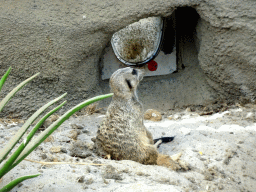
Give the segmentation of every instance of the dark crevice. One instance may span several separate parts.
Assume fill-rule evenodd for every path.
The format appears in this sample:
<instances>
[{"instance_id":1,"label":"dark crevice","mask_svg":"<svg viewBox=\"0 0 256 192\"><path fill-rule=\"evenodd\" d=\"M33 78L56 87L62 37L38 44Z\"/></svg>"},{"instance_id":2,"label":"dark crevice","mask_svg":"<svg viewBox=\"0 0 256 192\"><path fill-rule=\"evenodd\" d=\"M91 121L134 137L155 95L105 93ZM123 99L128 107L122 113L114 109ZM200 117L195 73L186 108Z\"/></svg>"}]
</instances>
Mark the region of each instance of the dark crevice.
<instances>
[{"instance_id":1,"label":"dark crevice","mask_svg":"<svg viewBox=\"0 0 256 192\"><path fill-rule=\"evenodd\" d=\"M164 23L163 36L163 40L161 50L162 51L166 54L171 54L173 51L174 46L175 48L175 44L176 28L175 17L173 13L170 17L164 18Z\"/></svg>"},{"instance_id":2,"label":"dark crevice","mask_svg":"<svg viewBox=\"0 0 256 192\"><path fill-rule=\"evenodd\" d=\"M188 7L181 7L176 9L173 14L174 14L176 22L176 50L177 50L176 54L177 62L177 66L178 70L181 70L185 68L185 66L183 62L183 57L184 49L186 49L186 43L195 43L194 38L196 34L196 27L198 20L200 17L199 15L194 8Z\"/></svg>"}]
</instances>

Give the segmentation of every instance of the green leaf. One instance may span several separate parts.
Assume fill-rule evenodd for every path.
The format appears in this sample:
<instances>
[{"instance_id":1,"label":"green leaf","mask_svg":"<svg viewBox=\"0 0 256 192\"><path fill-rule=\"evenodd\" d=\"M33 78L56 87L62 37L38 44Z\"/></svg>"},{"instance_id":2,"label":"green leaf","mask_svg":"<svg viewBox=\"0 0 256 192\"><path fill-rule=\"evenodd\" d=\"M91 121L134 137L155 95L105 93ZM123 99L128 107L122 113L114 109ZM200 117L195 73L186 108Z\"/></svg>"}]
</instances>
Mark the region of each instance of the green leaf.
<instances>
[{"instance_id":1,"label":"green leaf","mask_svg":"<svg viewBox=\"0 0 256 192\"><path fill-rule=\"evenodd\" d=\"M41 73L38 73L33 76L27 79L21 83L10 92L0 103L0 112L1 112L3 108L8 102L16 93L17 92L30 81L40 74Z\"/></svg>"},{"instance_id":2,"label":"green leaf","mask_svg":"<svg viewBox=\"0 0 256 192\"><path fill-rule=\"evenodd\" d=\"M68 111L63 115L56 121L49 126L46 130L39 135L35 139L31 141L19 156L10 169L11 169L21 162L24 158L25 158L38 146L51 134L66 120L77 111L88 105L89 105L94 102L110 97L114 94L113 93L109 93L111 94L102 95L94 97L83 102L79 104L73 108Z\"/></svg>"},{"instance_id":3,"label":"green leaf","mask_svg":"<svg viewBox=\"0 0 256 192\"><path fill-rule=\"evenodd\" d=\"M48 113L42 118L41 119L35 126L24 141L21 144L18 148L8 159L5 163L0 169L0 178L10 171L10 170L15 167L11 167L11 166L15 160L16 160L19 155L24 149L30 141L36 132L41 126L47 118L63 106L66 102L65 100L64 102L54 109L52 110Z\"/></svg>"},{"instance_id":4,"label":"green leaf","mask_svg":"<svg viewBox=\"0 0 256 192\"><path fill-rule=\"evenodd\" d=\"M9 67L9 68L2 78L1 77L0 84L0 92L2 88L2 87L4 84L11 70L11 67Z\"/></svg>"},{"instance_id":5,"label":"green leaf","mask_svg":"<svg viewBox=\"0 0 256 192\"><path fill-rule=\"evenodd\" d=\"M43 106L32 115L24 124L18 131L15 136L14 136L10 139L8 143L0 152L0 163L2 162L14 147L16 144L24 134L37 117L51 105L63 98L68 93L65 93L59 97L49 102Z\"/></svg>"},{"instance_id":6,"label":"green leaf","mask_svg":"<svg viewBox=\"0 0 256 192\"><path fill-rule=\"evenodd\" d=\"M35 174L37 175L33 175L25 176L21 177L12 181L1 189L0 188L0 192L7 192L14 188L14 187L20 183L25 180L39 176L41 174Z\"/></svg>"}]
</instances>

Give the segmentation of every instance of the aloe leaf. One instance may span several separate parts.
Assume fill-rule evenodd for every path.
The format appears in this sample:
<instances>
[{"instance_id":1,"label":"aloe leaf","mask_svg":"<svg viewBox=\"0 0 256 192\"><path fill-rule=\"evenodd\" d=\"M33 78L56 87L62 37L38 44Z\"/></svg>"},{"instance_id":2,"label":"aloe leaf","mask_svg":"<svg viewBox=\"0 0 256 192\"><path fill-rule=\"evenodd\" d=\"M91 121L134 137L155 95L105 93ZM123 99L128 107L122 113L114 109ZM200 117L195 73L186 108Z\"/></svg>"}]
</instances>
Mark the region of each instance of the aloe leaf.
<instances>
[{"instance_id":1,"label":"aloe leaf","mask_svg":"<svg viewBox=\"0 0 256 192\"><path fill-rule=\"evenodd\" d=\"M33 175L25 176L21 177L12 181L1 189L0 188L0 192L7 192L14 188L14 187L20 183L25 180L39 176L41 174L35 174L37 175Z\"/></svg>"},{"instance_id":2,"label":"aloe leaf","mask_svg":"<svg viewBox=\"0 0 256 192\"><path fill-rule=\"evenodd\" d=\"M18 131L15 136L14 136L10 139L8 143L0 152L0 163L4 160L9 153L20 139L22 137L29 127L40 114L44 111L51 105L63 98L67 93L65 93L59 97L49 102L43 106L32 115L24 124Z\"/></svg>"},{"instance_id":3,"label":"aloe leaf","mask_svg":"<svg viewBox=\"0 0 256 192\"><path fill-rule=\"evenodd\" d=\"M112 93L108 94L107 94L94 97L83 102L77 105L68 111L63 115L56 121L49 126L46 130L39 135L35 139L30 142L17 159L11 167L10 169L11 169L21 162L24 158L25 158L38 146L51 134L66 120L77 111L88 105L95 102L112 96L114 94Z\"/></svg>"},{"instance_id":4,"label":"aloe leaf","mask_svg":"<svg viewBox=\"0 0 256 192\"><path fill-rule=\"evenodd\" d=\"M38 73L36 74L31 77L27 79L21 83L10 92L0 103L0 112L1 112L3 108L8 102L16 93L17 92L30 81L40 74L41 73Z\"/></svg>"},{"instance_id":5,"label":"aloe leaf","mask_svg":"<svg viewBox=\"0 0 256 192\"><path fill-rule=\"evenodd\" d=\"M1 89L5 82L11 70L11 67L9 67L9 68L2 78L1 77L0 84L0 92L1 90Z\"/></svg>"},{"instance_id":6,"label":"aloe leaf","mask_svg":"<svg viewBox=\"0 0 256 192\"><path fill-rule=\"evenodd\" d=\"M29 134L24 140L18 148L8 159L5 163L0 169L0 178L11 170L12 167L11 166L15 160L16 160L19 155L24 149L30 141L36 132L41 126L47 118L63 106L66 102L65 100L64 102L54 109L49 112L42 118L40 120L35 126Z\"/></svg>"}]
</instances>

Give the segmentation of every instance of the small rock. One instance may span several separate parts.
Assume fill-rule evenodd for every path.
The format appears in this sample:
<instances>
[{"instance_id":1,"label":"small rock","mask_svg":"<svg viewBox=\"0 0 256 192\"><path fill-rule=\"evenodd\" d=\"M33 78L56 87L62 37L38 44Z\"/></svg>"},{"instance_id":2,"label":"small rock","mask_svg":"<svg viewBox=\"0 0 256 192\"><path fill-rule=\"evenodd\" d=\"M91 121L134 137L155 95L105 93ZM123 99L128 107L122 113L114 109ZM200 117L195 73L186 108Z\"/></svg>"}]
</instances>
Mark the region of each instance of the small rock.
<instances>
[{"instance_id":1,"label":"small rock","mask_svg":"<svg viewBox=\"0 0 256 192\"><path fill-rule=\"evenodd\" d=\"M109 181L105 179L103 179L103 181L105 184L109 184Z\"/></svg>"},{"instance_id":2,"label":"small rock","mask_svg":"<svg viewBox=\"0 0 256 192\"><path fill-rule=\"evenodd\" d=\"M106 110L107 112L106 108L102 108L97 111L95 111L101 114L106 114Z\"/></svg>"},{"instance_id":3,"label":"small rock","mask_svg":"<svg viewBox=\"0 0 256 192\"><path fill-rule=\"evenodd\" d=\"M185 177L192 183L196 183L195 178L191 177Z\"/></svg>"},{"instance_id":4,"label":"small rock","mask_svg":"<svg viewBox=\"0 0 256 192\"><path fill-rule=\"evenodd\" d=\"M170 184L170 178L161 177L160 179L156 180L158 183L163 184Z\"/></svg>"},{"instance_id":5,"label":"small rock","mask_svg":"<svg viewBox=\"0 0 256 192\"><path fill-rule=\"evenodd\" d=\"M67 153L67 149L62 147L61 150L61 152L66 153Z\"/></svg>"},{"instance_id":6,"label":"small rock","mask_svg":"<svg viewBox=\"0 0 256 192\"><path fill-rule=\"evenodd\" d=\"M130 172L128 168L125 169L121 171L124 173L129 173Z\"/></svg>"},{"instance_id":7,"label":"small rock","mask_svg":"<svg viewBox=\"0 0 256 192\"><path fill-rule=\"evenodd\" d=\"M88 105L86 108L86 114L91 115L97 111L97 109L96 109L98 105L97 103L95 103Z\"/></svg>"},{"instance_id":8,"label":"small rock","mask_svg":"<svg viewBox=\"0 0 256 192\"><path fill-rule=\"evenodd\" d=\"M47 157L48 161L53 162L59 162L59 160L56 156L55 158L54 156L49 154ZM47 166L51 166L53 165L49 165Z\"/></svg>"},{"instance_id":9,"label":"small rock","mask_svg":"<svg viewBox=\"0 0 256 192\"><path fill-rule=\"evenodd\" d=\"M83 142L79 140L78 141L73 143L69 151L70 151L70 155L73 156L82 158L86 158L92 155L92 153L89 148L90 148L91 144L89 143Z\"/></svg>"},{"instance_id":10,"label":"small rock","mask_svg":"<svg viewBox=\"0 0 256 192\"><path fill-rule=\"evenodd\" d=\"M96 164L101 164L102 162L98 160L94 160L93 163Z\"/></svg>"},{"instance_id":11,"label":"small rock","mask_svg":"<svg viewBox=\"0 0 256 192\"><path fill-rule=\"evenodd\" d=\"M144 119L154 121L160 121L162 120L162 116L161 113L153 109L149 109L145 112L144 117Z\"/></svg>"},{"instance_id":12,"label":"small rock","mask_svg":"<svg viewBox=\"0 0 256 192\"><path fill-rule=\"evenodd\" d=\"M215 112L211 111L207 111L199 113L200 116L209 115L211 115Z\"/></svg>"},{"instance_id":13,"label":"small rock","mask_svg":"<svg viewBox=\"0 0 256 192\"><path fill-rule=\"evenodd\" d=\"M50 150L50 152L55 153L57 153L61 151L62 147L60 146L56 146L58 147L52 147Z\"/></svg>"},{"instance_id":14,"label":"small rock","mask_svg":"<svg viewBox=\"0 0 256 192\"><path fill-rule=\"evenodd\" d=\"M54 137L51 135L47 137L44 141L45 142L53 142L54 141Z\"/></svg>"},{"instance_id":15,"label":"small rock","mask_svg":"<svg viewBox=\"0 0 256 192\"><path fill-rule=\"evenodd\" d=\"M218 188L219 190L223 190L224 188L225 187L221 184L218 184Z\"/></svg>"},{"instance_id":16,"label":"small rock","mask_svg":"<svg viewBox=\"0 0 256 192\"><path fill-rule=\"evenodd\" d=\"M224 164L228 165L230 163L231 159L232 157L233 159L233 156L237 154L235 151L229 151L231 152L226 152L228 153L224 156L226 156L223 161L223 165Z\"/></svg>"},{"instance_id":17,"label":"small rock","mask_svg":"<svg viewBox=\"0 0 256 192\"><path fill-rule=\"evenodd\" d=\"M188 108L186 108L186 112L191 112L191 110L188 106Z\"/></svg>"},{"instance_id":18,"label":"small rock","mask_svg":"<svg viewBox=\"0 0 256 192\"><path fill-rule=\"evenodd\" d=\"M84 184L83 189L88 189L89 188L86 184L85 186Z\"/></svg>"},{"instance_id":19,"label":"small rock","mask_svg":"<svg viewBox=\"0 0 256 192\"><path fill-rule=\"evenodd\" d=\"M46 128L48 127L60 117L57 115L51 115L48 119L47 118L43 124L43 127Z\"/></svg>"},{"instance_id":20,"label":"small rock","mask_svg":"<svg viewBox=\"0 0 256 192\"><path fill-rule=\"evenodd\" d=\"M190 106L192 107L189 107L191 111L191 112L195 112L196 111L196 107L194 106Z\"/></svg>"},{"instance_id":21,"label":"small rock","mask_svg":"<svg viewBox=\"0 0 256 192\"><path fill-rule=\"evenodd\" d=\"M82 131L82 132L88 135L90 134L90 131L89 131L85 129L83 130Z\"/></svg>"},{"instance_id":22,"label":"small rock","mask_svg":"<svg viewBox=\"0 0 256 192\"><path fill-rule=\"evenodd\" d=\"M205 171L204 174L204 179L210 181L211 181L215 178L214 177L211 173Z\"/></svg>"},{"instance_id":23,"label":"small rock","mask_svg":"<svg viewBox=\"0 0 256 192\"><path fill-rule=\"evenodd\" d=\"M88 178L85 182L86 185L91 185L94 181L91 177L89 180Z\"/></svg>"},{"instance_id":24,"label":"small rock","mask_svg":"<svg viewBox=\"0 0 256 192\"><path fill-rule=\"evenodd\" d=\"M173 120L173 116L169 116L167 117L169 120Z\"/></svg>"},{"instance_id":25,"label":"small rock","mask_svg":"<svg viewBox=\"0 0 256 192\"><path fill-rule=\"evenodd\" d=\"M47 155L46 154L42 154L41 157L42 159L46 159L47 157Z\"/></svg>"},{"instance_id":26,"label":"small rock","mask_svg":"<svg viewBox=\"0 0 256 192\"><path fill-rule=\"evenodd\" d=\"M86 160L93 161L95 158L96 157L90 156L86 158Z\"/></svg>"},{"instance_id":27,"label":"small rock","mask_svg":"<svg viewBox=\"0 0 256 192\"><path fill-rule=\"evenodd\" d=\"M107 165L105 169L105 171L103 175L104 179L110 179L119 180L123 180L123 179L120 173L117 173L115 168L111 165Z\"/></svg>"},{"instance_id":28,"label":"small rock","mask_svg":"<svg viewBox=\"0 0 256 192\"><path fill-rule=\"evenodd\" d=\"M210 108L207 106L203 108L203 111L210 111Z\"/></svg>"},{"instance_id":29,"label":"small rock","mask_svg":"<svg viewBox=\"0 0 256 192\"><path fill-rule=\"evenodd\" d=\"M89 166L86 167L86 172L89 173L91 172L91 170Z\"/></svg>"},{"instance_id":30,"label":"small rock","mask_svg":"<svg viewBox=\"0 0 256 192\"><path fill-rule=\"evenodd\" d=\"M168 120L177 120L181 118L182 117L178 114L174 114L176 115L172 115L166 118L170 119Z\"/></svg>"},{"instance_id":31,"label":"small rock","mask_svg":"<svg viewBox=\"0 0 256 192\"><path fill-rule=\"evenodd\" d=\"M92 137L91 140L91 141L95 143L96 141L96 137Z\"/></svg>"},{"instance_id":32,"label":"small rock","mask_svg":"<svg viewBox=\"0 0 256 192\"><path fill-rule=\"evenodd\" d=\"M228 110L228 107L224 107L219 111L223 112Z\"/></svg>"},{"instance_id":33,"label":"small rock","mask_svg":"<svg viewBox=\"0 0 256 192\"><path fill-rule=\"evenodd\" d=\"M72 129L83 129L83 126L82 125L72 124L71 125Z\"/></svg>"},{"instance_id":34,"label":"small rock","mask_svg":"<svg viewBox=\"0 0 256 192\"><path fill-rule=\"evenodd\" d=\"M77 130L72 130L68 133L71 135L67 136L72 139L77 140L77 137L81 132Z\"/></svg>"},{"instance_id":35,"label":"small rock","mask_svg":"<svg viewBox=\"0 0 256 192\"><path fill-rule=\"evenodd\" d=\"M79 183L83 183L84 181L84 176L81 176L77 178L77 180Z\"/></svg>"},{"instance_id":36,"label":"small rock","mask_svg":"<svg viewBox=\"0 0 256 192\"><path fill-rule=\"evenodd\" d=\"M140 172L135 173L139 176L147 176L145 177L151 176L149 174L145 173L138 171ZM123 170L122 172L124 172Z\"/></svg>"},{"instance_id":37,"label":"small rock","mask_svg":"<svg viewBox=\"0 0 256 192\"><path fill-rule=\"evenodd\" d=\"M19 187L23 186L23 183L20 183L16 185L18 186L16 187L21 188Z\"/></svg>"}]
</instances>

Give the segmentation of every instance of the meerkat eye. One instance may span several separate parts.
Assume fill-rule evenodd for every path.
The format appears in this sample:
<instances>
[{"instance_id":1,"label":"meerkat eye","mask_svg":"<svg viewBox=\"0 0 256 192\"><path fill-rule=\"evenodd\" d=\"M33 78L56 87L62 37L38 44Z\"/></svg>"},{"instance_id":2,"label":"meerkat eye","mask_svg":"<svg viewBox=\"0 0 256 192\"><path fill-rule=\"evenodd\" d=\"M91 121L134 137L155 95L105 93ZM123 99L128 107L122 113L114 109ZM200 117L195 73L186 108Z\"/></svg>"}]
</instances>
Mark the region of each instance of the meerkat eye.
<instances>
[{"instance_id":1,"label":"meerkat eye","mask_svg":"<svg viewBox=\"0 0 256 192\"><path fill-rule=\"evenodd\" d=\"M134 69L133 68L132 75L137 75L137 71Z\"/></svg>"},{"instance_id":2,"label":"meerkat eye","mask_svg":"<svg viewBox=\"0 0 256 192\"><path fill-rule=\"evenodd\" d=\"M128 85L129 88L132 89L132 86L130 81L126 79L126 81Z\"/></svg>"}]
</instances>

